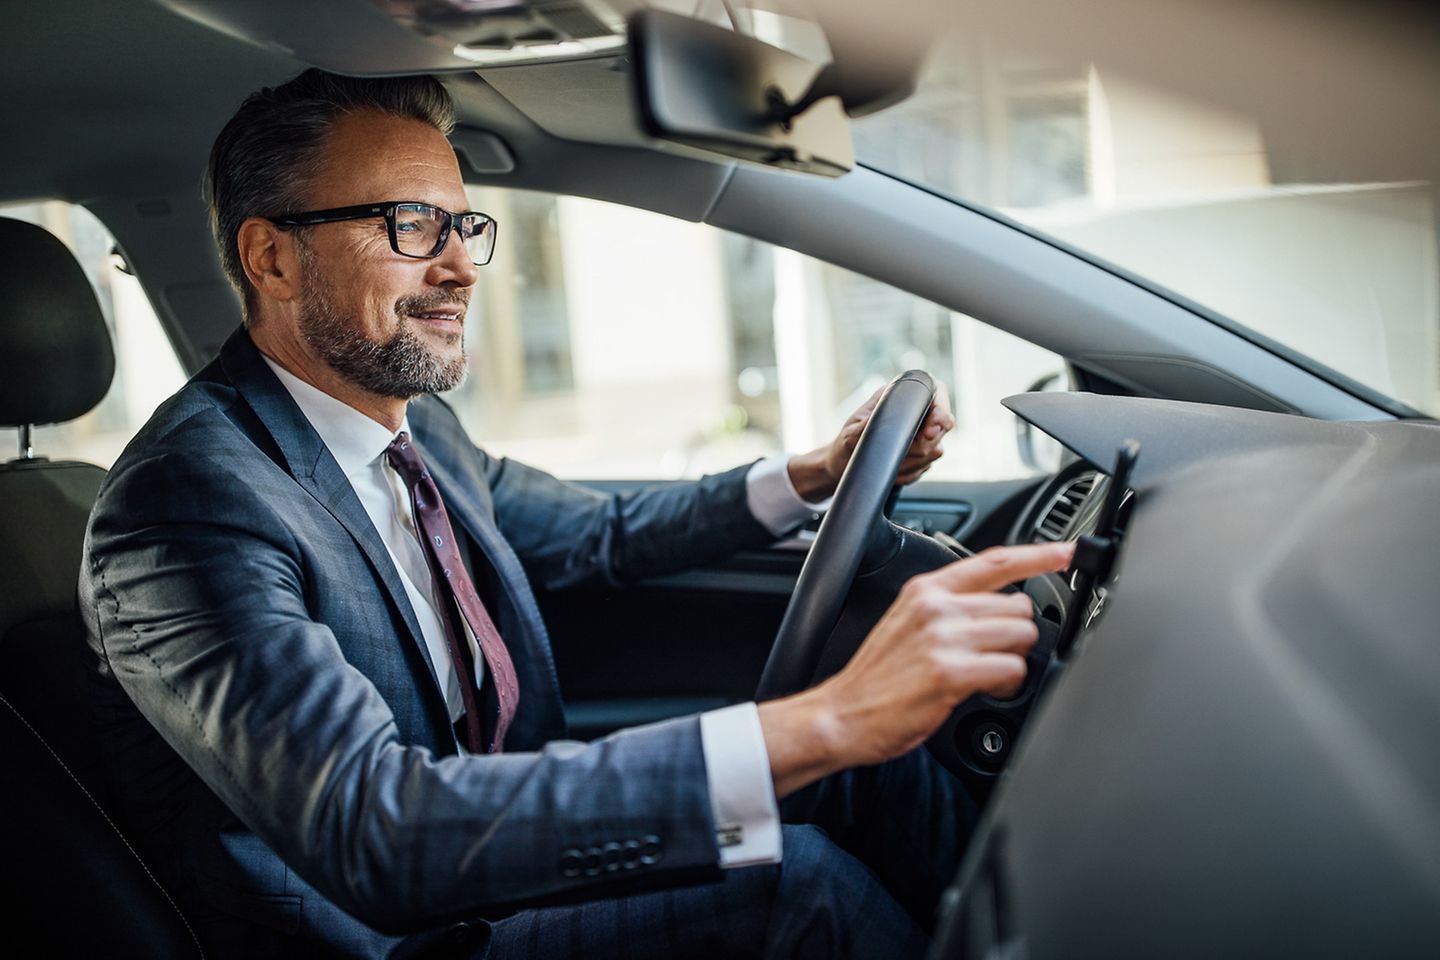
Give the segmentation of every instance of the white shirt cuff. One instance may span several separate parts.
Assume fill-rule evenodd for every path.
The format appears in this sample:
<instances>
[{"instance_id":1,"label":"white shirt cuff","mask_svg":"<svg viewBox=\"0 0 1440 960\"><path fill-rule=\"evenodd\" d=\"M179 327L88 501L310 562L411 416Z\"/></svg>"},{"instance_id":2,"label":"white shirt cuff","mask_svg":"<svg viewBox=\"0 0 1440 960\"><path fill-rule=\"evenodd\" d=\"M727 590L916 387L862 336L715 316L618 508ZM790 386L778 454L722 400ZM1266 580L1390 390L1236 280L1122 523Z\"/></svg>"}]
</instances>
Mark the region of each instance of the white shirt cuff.
<instances>
[{"instance_id":1,"label":"white shirt cuff","mask_svg":"<svg viewBox=\"0 0 1440 960\"><path fill-rule=\"evenodd\" d=\"M813 504L802 499L795 489L788 473L789 454L781 454L762 459L752 466L746 476L747 506L754 517L774 536L781 537L809 520L811 516L828 508L831 499Z\"/></svg>"},{"instance_id":2,"label":"white shirt cuff","mask_svg":"<svg viewBox=\"0 0 1440 960\"><path fill-rule=\"evenodd\" d=\"M748 702L700 714L701 733L711 805L720 848L720 867L725 868L780 862L782 850L780 821L767 752L755 702Z\"/></svg>"}]
</instances>

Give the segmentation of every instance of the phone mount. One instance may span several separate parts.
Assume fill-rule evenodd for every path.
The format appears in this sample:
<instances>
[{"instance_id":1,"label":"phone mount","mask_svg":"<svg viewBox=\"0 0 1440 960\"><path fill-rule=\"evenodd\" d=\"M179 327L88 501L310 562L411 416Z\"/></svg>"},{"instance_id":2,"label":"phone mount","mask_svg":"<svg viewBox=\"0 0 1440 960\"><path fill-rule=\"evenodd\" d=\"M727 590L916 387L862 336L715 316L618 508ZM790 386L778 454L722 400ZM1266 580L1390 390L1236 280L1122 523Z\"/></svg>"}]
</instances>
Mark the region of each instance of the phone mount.
<instances>
[{"instance_id":1,"label":"phone mount","mask_svg":"<svg viewBox=\"0 0 1440 960\"><path fill-rule=\"evenodd\" d=\"M1095 589L1110 584L1124 533L1120 523L1121 515L1120 507L1129 488L1130 479L1141 448L1137 440L1129 439L1120 446L1102 507L1094 532L1077 537L1072 564L1072 594L1064 617L1061 635L1055 647L1055 660L1062 661L1067 657L1083 627L1085 609Z\"/></svg>"}]
</instances>

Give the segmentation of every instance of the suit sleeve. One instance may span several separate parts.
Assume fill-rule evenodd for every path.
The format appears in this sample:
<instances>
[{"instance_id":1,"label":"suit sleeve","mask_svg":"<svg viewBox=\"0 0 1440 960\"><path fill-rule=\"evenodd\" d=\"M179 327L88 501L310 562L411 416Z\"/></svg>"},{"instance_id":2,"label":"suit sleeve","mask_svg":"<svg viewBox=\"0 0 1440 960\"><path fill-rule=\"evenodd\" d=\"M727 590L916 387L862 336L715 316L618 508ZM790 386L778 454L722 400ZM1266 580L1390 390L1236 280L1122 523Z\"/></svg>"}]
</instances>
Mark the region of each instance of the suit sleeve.
<instances>
[{"instance_id":1,"label":"suit sleeve","mask_svg":"<svg viewBox=\"0 0 1440 960\"><path fill-rule=\"evenodd\" d=\"M697 567L729 556L742 549L763 547L775 537L756 520L746 505L745 475L749 465L695 481L650 488L631 493L608 495L566 482L514 460L486 458L499 527L521 559L532 578L550 590L588 582L606 582L617 585Z\"/></svg>"},{"instance_id":2,"label":"suit sleeve","mask_svg":"<svg viewBox=\"0 0 1440 960\"><path fill-rule=\"evenodd\" d=\"M556 478L547 472L507 458L495 458L473 444L453 410L440 398L426 397L411 404L410 423L422 432L427 451L439 452L457 474L484 484L492 499L497 524L533 582L551 590L587 583L627 584L648 577L675 573L728 557L742 549L763 547L776 539L748 507L746 478L752 463L694 481L669 483L622 494L608 494Z\"/></svg>"},{"instance_id":3,"label":"suit sleeve","mask_svg":"<svg viewBox=\"0 0 1440 960\"><path fill-rule=\"evenodd\" d=\"M306 602L308 560L280 513L268 506L267 484L279 488L288 477L263 475L220 452L133 461L107 482L92 518L81 581L82 608L101 657L145 718L221 800L304 879L362 921L387 932L406 932L501 905L599 896L714 877L718 860L697 720L691 718L627 731L594 744L556 743L537 753L444 757L400 741L391 711L371 682L346 662L329 628L312 620Z\"/></svg>"}]
</instances>

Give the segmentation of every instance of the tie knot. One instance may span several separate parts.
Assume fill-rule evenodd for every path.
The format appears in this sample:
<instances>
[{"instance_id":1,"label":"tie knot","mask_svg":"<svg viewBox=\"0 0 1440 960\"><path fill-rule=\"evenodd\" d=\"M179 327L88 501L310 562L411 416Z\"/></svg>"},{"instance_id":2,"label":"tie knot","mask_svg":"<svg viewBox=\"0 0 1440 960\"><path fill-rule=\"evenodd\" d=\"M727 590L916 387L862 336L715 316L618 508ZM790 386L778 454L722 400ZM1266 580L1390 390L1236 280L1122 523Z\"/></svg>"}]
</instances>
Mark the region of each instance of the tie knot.
<instances>
[{"instance_id":1,"label":"tie knot","mask_svg":"<svg viewBox=\"0 0 1440 960\"><path fill-rule=\"evenodd\" d=\"M407 432L402 431L392 441L386 449L386 456L391 465L411 484L423 479L428 479L428 473Z\"/></svg>"}]
</instances>

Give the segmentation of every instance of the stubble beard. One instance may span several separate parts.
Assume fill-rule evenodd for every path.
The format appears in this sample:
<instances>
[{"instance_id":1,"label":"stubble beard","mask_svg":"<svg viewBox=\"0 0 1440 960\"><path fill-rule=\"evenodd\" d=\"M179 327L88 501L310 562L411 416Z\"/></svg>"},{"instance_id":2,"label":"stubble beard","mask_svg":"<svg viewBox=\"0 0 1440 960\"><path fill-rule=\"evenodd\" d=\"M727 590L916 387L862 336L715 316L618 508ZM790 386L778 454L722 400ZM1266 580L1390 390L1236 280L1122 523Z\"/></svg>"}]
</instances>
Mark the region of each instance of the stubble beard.
<instances>
[{"instance_id":1,"label":"stubble beard","mask_svg":"<svg viewBox=\"0 0 1440 960\"><path fill-rule=\"evenodd\" d=\"M393 333L383 340L372 340L334 304L318 269L302 245L300 256L304 278L303 302L297 321L298 332L319 357L354 386L378 396L407 400L420 395L448 391L458 386L465 378L467 365L463 352L445 356L426 344L414 328L409 315L445 307L466 308L466 299L440 290L426 296L406 296L397 301L394 308L397 324ZM445 345L453 347L462 339L461 331L444 336Z\"/></svg>"}]
</instances>

